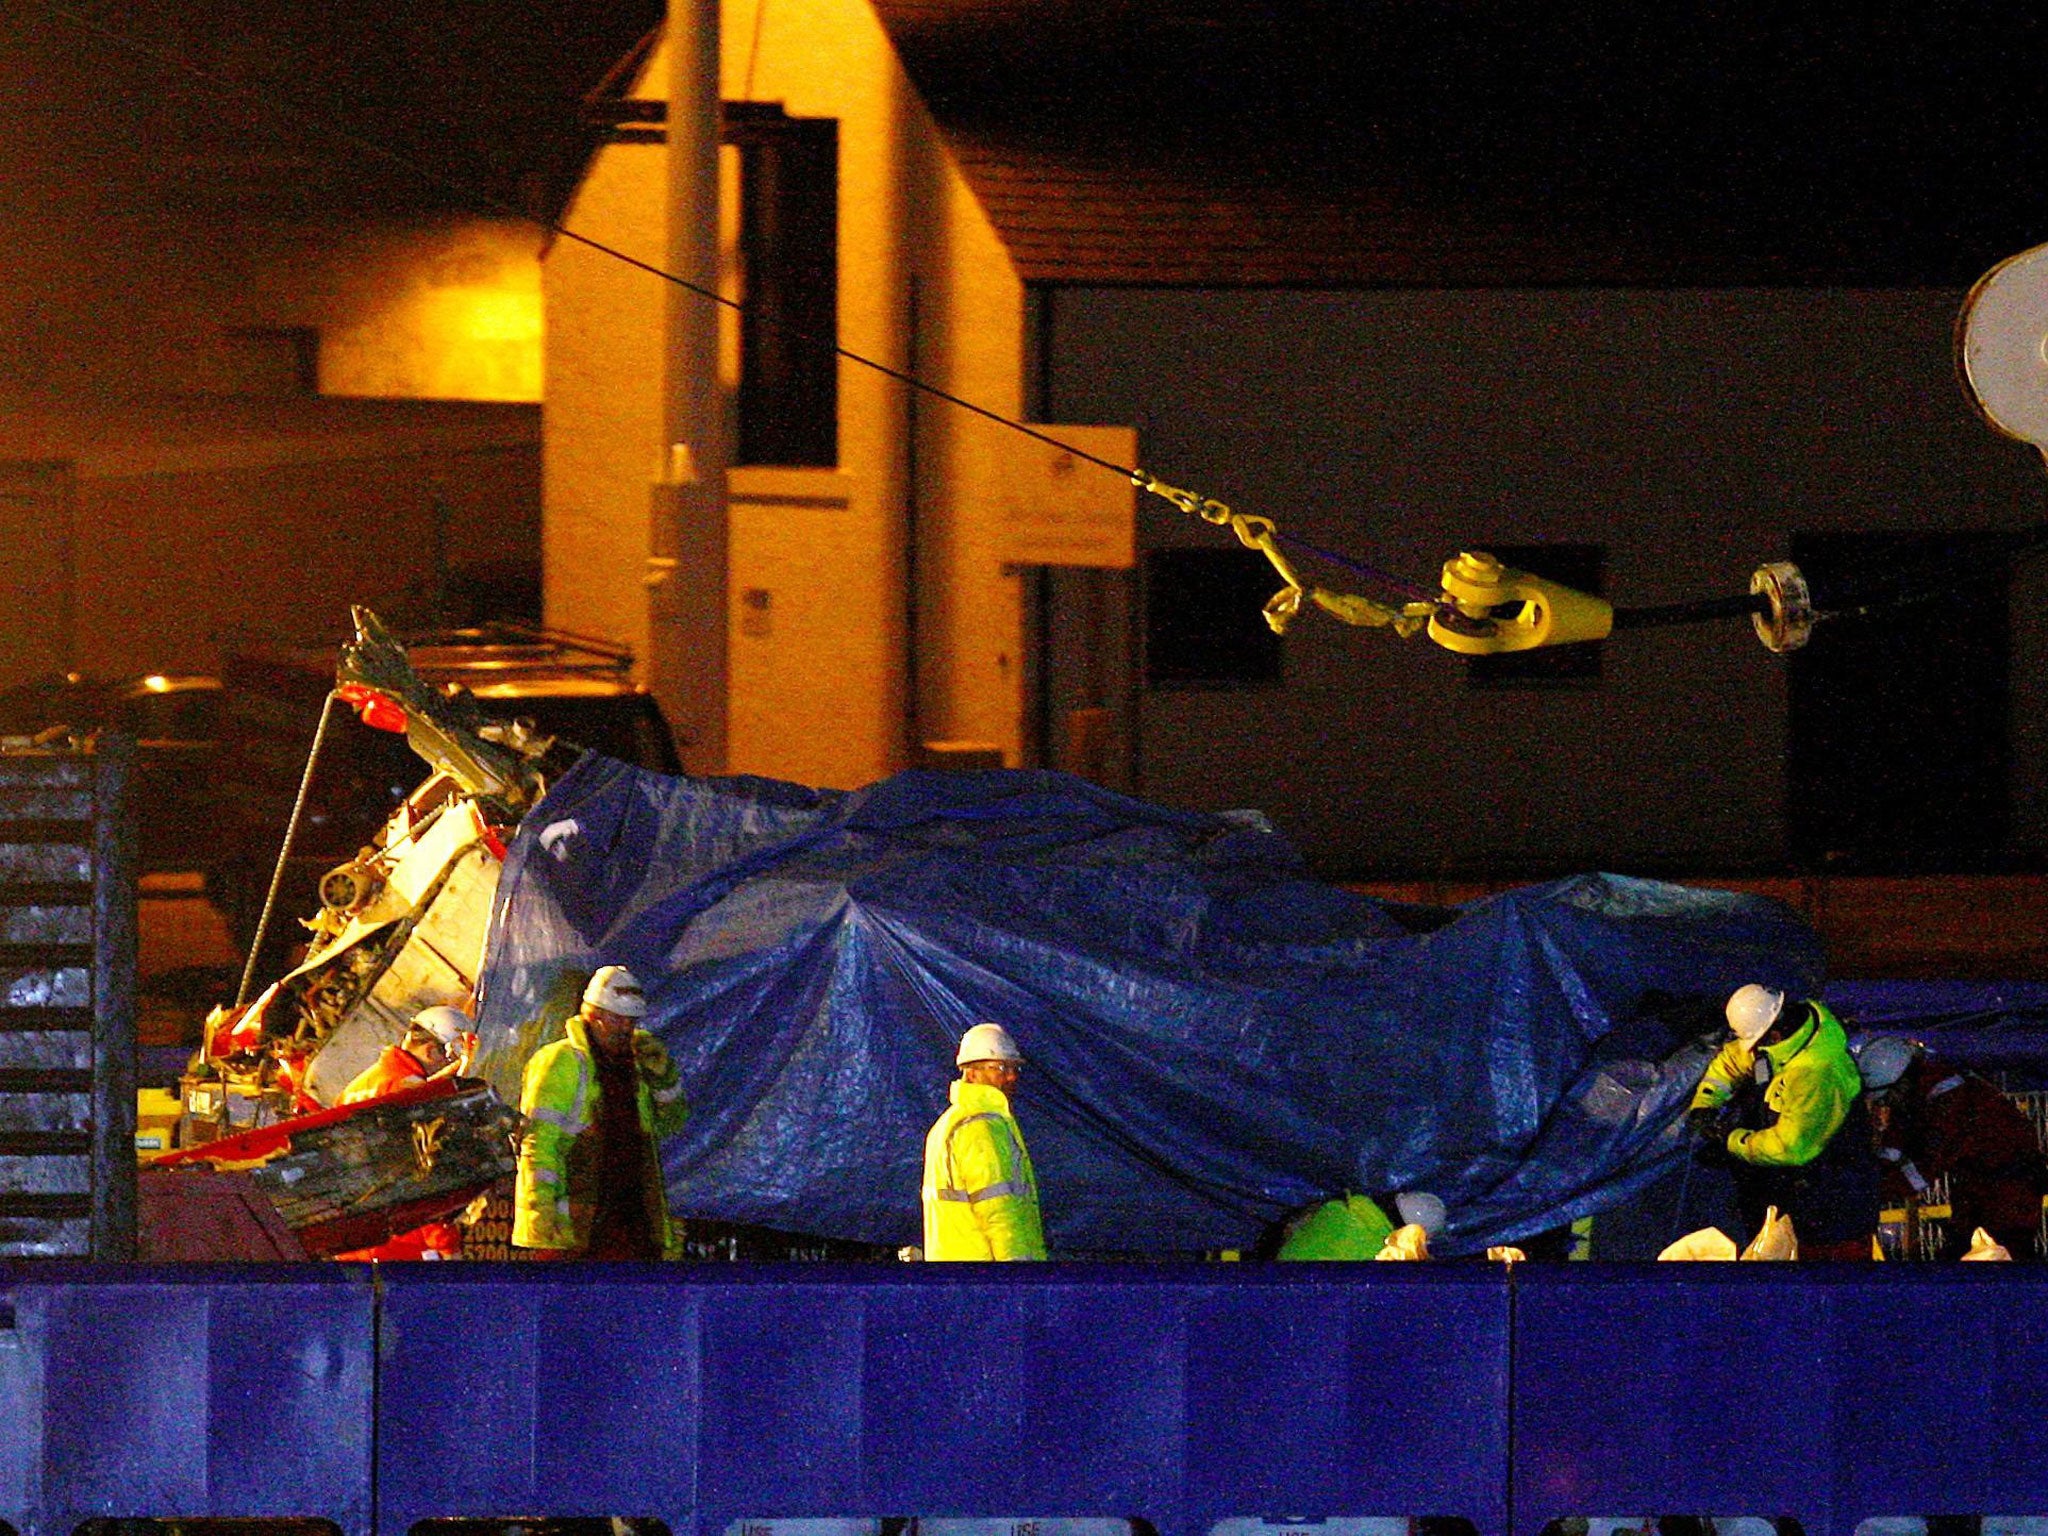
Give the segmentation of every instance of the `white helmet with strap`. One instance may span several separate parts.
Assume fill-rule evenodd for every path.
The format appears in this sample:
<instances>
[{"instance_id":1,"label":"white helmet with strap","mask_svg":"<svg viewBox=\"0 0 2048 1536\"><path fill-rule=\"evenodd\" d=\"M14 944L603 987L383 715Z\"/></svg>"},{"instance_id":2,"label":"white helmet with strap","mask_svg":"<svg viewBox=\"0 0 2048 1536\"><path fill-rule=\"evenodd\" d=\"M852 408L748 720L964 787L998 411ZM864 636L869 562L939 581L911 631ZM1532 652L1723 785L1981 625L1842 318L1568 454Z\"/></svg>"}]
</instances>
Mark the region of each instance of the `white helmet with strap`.
<instances>
[{"instance_id":1,"label":"white helmet with strap","mask_svg":"<svg viewBox=\"0 0 2048 1536\"><path fill-rule=\"evenodd\" d=\"M1726 1018L1732 1034L1745 1045L1753 1047L1778 1019L1783 1009L1785 993L1754 983L1743 986L1731 995L1726 1006Z\"/></svg>"},{"instance_id":2,"label":"white helmet with strap","mask_svg":"<svg viewBox=\"0 0 2048 1536\"><path fill-rule=\"evenodd\" d=\"M586 1007L594 1007L624 1018L639 1019L645 1016L647 1009L644 989L630 970L623 965L605 965L596 971L584 991L583 1002Z\"/></svg>"},{"instance_id":3,"label":"white helmet with strap","mask_svg":"<svg viewBox=\"0 0 2048 1536\"><path fill-rule=\"evenodd\" d=\"M473 1029L473 1021L457 1008L449 1005L435 1005L421 1011L411 1020L411 1028L429 1035L447 1049L454 1049L463 1036Z\"/></svg>"},{"instance_id":4,"label":"white helmet with strap","mask_svg":"<svg viewBox=\"0 0 2048 1536\"><path fill-rule=\"evenodd\" d=\"M1000 1024L987 1022L974 1025L962 1036L956 1056L956 1065L962 1067L979 1062L994 1061L1022 1063L1023 1057L1008 1031Z\"/></svg>"},{"instance_id":5,"label":"white helmet with strap","mask_svg":"<svg viewBox=\"0 0 2048 1536\"><path fill-rule=\"evenodd\" d=\"M1865 1091L1876 1092L1893 1087L1904 1076L1919 1052L1919 1047L1912 1041L1896 1035L1877 1035L1852 1044L1853 1053Z\"/></svg>"}]
</instances>

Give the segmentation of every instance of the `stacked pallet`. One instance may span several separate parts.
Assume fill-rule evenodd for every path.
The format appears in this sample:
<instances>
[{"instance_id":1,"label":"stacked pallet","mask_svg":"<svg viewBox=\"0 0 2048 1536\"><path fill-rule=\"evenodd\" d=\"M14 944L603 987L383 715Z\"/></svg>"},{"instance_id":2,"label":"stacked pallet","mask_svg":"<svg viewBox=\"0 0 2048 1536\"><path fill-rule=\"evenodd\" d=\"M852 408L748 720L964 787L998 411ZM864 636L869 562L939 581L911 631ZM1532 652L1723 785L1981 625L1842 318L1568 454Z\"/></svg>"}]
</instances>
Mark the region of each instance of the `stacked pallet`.
<instances>
[{"instance_id":1,"label":"stacked pallet","mask_svg":"<svg viewBox=\"0 0 2048 1536\"><path fill-rule=\"evenodd\" d=\"M132 1258L135 1226L133 1011L135 944L134 858L123 806L132 752L125 740L103 737L96 747L0 751L0 1257Z\"/></svg>"}]
</instances>

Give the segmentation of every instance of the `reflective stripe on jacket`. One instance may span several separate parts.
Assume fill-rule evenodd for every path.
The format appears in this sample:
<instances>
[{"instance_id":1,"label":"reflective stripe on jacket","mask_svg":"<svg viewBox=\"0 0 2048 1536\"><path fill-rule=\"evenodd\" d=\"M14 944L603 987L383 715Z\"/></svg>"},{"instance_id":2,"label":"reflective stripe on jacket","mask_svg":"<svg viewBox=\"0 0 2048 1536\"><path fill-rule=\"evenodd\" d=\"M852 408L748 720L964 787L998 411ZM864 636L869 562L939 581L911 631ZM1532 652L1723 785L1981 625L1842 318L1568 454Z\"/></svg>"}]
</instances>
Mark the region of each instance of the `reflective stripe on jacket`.
<instances>
[{"instance_id":1,"label":"reflective stripe on jacket","mask_svg":"<svg viewBox=\"0 0 2048 1536\"><path fill-rule=\"evenodd\" d=\"M598 1123L600 1098L597 1073L584 1020L578 1014L567 1021L567 1036L536 1051L524 1070L520 1108L528 1123L521 1140L515 1184L512 1244L526 1248L577 1250L587 1247L596 1204L597 1138L585 1135ZM683 1128L688 1113L675 1067L653 1037L639 1031L635 1036L638 1119L654 1153L645 1160L643 1187L653 1228L666 1257L680 1257L682 1235L669 1216L658 1154L659 1141Z\"/></svg>"},{"instance_id":2,"label":"reflective stripe on jacket","mask_svg":"<svg viewBox=\"0 0 2048 1536\"><path fill-rule=\"evenodd\" d=\"M1037 1186L1029 1155L1005 1094L995 1087L961 1080L950 1084L951 1106L932 1127L926 1142L922 1196L925 1258L929 1260L1041 1260L1046 1257Z\"/></svg>"},{"instance_id":3,"label":"reflective stripe on jacket","mask_svg":"<svg viewBox=\"0 0 2048 1536\"><path fill-rule=\"evenodd\" d=\"M1810 1011L1808 1019L1787 1038L1762 1049L1772 1072L1763 1093L1763 1104L1772 1122L1759 1129L1731 1131L1726 1142L1728 1153L1742 1162L1762 1166L1801 1166L1814 1161L1842 1125L1861 1090L1861 1080L1841 1024L1823 1004L1815 1001L1797 1005ZM1754 1080L1757 1052L1733 1039L1713 1058L1693 1098L1693 1107L1719 1107L1733 1098L1739 1085Z\"/></svg>"}]
</instances>

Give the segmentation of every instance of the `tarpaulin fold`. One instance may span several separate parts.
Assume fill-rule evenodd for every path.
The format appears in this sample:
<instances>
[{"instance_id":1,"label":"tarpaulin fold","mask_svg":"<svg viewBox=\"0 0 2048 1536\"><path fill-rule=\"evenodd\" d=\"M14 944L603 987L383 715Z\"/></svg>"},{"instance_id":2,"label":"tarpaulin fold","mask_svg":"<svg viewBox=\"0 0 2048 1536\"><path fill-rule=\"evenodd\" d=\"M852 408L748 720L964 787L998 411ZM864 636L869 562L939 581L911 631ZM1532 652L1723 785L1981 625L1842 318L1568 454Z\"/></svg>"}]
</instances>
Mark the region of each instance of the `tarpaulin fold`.
<instances>
[{"instance_id":1,"label":"tarpaulin fold","mask_svg":"<svg viewBox=\"0 0 2048 1536\"><path fill-rule=\"evenodd\" d=\"M1309 879L1297 851L1255 812L1193 813L1148 804L1055 772L905 773L845 794L750 778L668 778L592 755L563 777L518 828L498 891L481 992L482 1071L513 1096L522 1062L573 1006L579 981L600 963L627 963L649 988L649 1026L675 1055L694 1113L661 1154L679 1214L882 1244L916 1241L922 1136L944 1105L958 1036L984 1018L1009 1026L1029 1059L1016 1107L1041 1180L1048 1238L1056 1251L1182 1252L1247 1247L1286 1213L1346 1191L1435 1190L1452 1212L1445 1252L1475 1251L1603 1209L1669 1168L1680 1153L1677 1123L1730 989L1752 980L1810 995L1822 979L1818 941L1789 909L1765 899L1592 873L1506 893L1448 913L1382 903Z\"/></svg>"}]
</instances>

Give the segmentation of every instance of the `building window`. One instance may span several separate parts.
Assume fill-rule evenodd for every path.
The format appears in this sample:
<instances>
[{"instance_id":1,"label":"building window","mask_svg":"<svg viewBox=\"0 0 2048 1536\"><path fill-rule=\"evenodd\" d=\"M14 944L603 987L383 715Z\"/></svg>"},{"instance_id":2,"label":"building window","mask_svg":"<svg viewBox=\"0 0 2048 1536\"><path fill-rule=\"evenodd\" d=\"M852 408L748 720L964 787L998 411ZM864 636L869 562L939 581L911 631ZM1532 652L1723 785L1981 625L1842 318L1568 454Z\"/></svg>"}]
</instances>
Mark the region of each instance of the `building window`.
<instances>
[{"instance_id":1,"label":"building window","mask_svg":"<svg viewBox=\"0 0 2048 1536\"><path fill-rule=\"evenodd\" d=\"M1282 584L1270 563L1257 552L1236 548L1172 548L1147 551L1144 557L1145 680L1152 689L1278 687L1282 681L1282 641L1265 622L1262 608Z\"/></svg>"},{"instance_id":2,"label":"building window","mask_svg":"<svg viewBox=\"0 0 2048 1536\"><path fill-rule=\"evenodd\" d=\"M1467 686L1476 689L1596 688L1602 675L1602 645L1594 641L1468 658ZM1469 544L1461 547L1484 549L1510 568L1523 571L1595 596L1605 595L1605 545L1585 543L1553 543L1538 545Z\"/></svg>"},{"instance_id":3,"label":"building window","mask_svg":"<svg viewBox=\"0 0 2048 1536\"><path fill-rule=\"evenodd\" d=\"M829 466L837 464L837 279L838 123L832 119L791 118L777 104L727 103L723 138L740 152L740 368L736 462L750 465Z\"/></svg>"}]
</instances>

